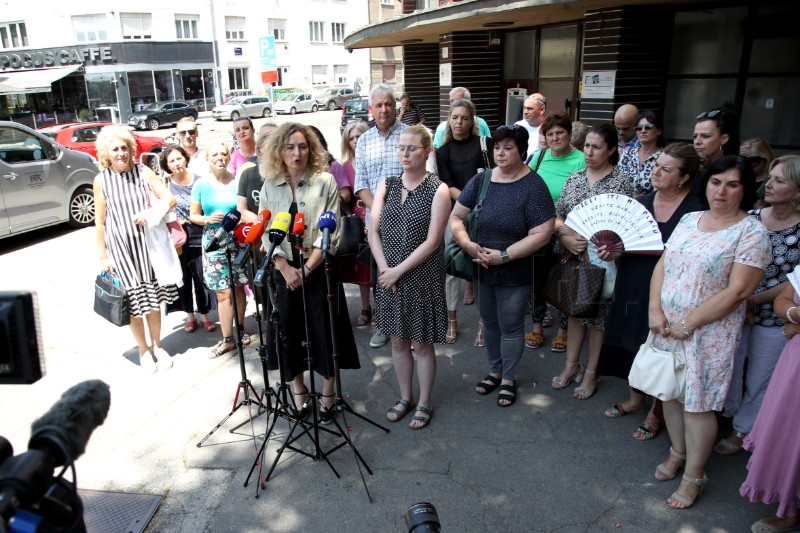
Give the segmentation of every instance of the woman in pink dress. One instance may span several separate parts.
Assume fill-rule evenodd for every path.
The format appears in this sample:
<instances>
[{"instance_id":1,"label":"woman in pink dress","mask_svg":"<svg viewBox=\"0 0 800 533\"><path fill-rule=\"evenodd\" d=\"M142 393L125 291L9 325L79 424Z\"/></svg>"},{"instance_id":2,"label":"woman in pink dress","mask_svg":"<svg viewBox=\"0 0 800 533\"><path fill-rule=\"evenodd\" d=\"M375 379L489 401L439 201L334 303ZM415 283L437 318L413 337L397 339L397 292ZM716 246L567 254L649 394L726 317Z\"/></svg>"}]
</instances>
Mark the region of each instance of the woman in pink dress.
<instances>
[{"instance_id":1,"label":"woman in pink dress","mask_svg":"<svg viewBox=\"0 0 800 533\"><path fill-rule=\"evenodd\" d=\"M800 531L800 516L797 511L800 506L800 433L796 430L800 422L800 411L796 410L800 402L800 389L797 385L797 380L800 376L800 305L800 299L793 285L789 283L774 301L775 314L787 318L783 333L788 340L777 364L751 433L745 438L744 448L753 452L748 465L748 475L740 490L740 494L754 502L769 504L778 503L777 517L759 520L751 526L751 531L757 533L780 531Z\"/></svg>"}]
</instances>

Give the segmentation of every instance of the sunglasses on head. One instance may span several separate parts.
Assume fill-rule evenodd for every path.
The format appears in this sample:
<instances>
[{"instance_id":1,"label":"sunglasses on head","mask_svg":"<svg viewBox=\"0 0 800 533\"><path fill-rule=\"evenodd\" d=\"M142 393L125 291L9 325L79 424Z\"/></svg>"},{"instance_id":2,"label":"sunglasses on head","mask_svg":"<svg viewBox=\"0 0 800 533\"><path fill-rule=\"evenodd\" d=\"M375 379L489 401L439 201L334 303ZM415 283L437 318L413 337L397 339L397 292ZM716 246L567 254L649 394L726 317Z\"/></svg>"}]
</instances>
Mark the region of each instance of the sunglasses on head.
<instances>
[{"instance_id":1,"label":"sunglasses on head","mask_svg":"<svg viewBox=\"0 0 800 533\"><path fill-rule=\"evenodd\" d=\"M760 156L749 156L751 157L746 157L748 164L752 166L756 166L762 163L762 162L766 163L766 159Z\"/></svg>"},{"instance_id":2,"label":"sunglasses on head","mask_svg":"<svg viewBox=\"0 0 800 533\"><path fill-rule=\"evenodd\" d=\"M720 110L713 110L709 112L704 112L696 116L697 120L701 120L707 118L712 119L718 115L722 113L722 111Z\"/></svg>"},{"instance_id":3,"label":"sunglasses on head","mask_svg":"<svg viewBox=\"0 0 800 533\"><path fill-rule=\"evenodd\" d=\"M652 124L647 123L649 124L640 125L636 125L634 128L635 132L636 131L650 130L656 127Z\"/></svg>"},{"instance_id":4,"label":"sunglasses on head","mask_svg":"<svg viewBox=\"0 0 800 533\"><path fill-rule=\"evenodd\" d=\"M190 129L188 130L179 131L176 133L180 136L190 135L191 136L195 135L198 131L195 129Z\"/></svg>"}]
</instances>

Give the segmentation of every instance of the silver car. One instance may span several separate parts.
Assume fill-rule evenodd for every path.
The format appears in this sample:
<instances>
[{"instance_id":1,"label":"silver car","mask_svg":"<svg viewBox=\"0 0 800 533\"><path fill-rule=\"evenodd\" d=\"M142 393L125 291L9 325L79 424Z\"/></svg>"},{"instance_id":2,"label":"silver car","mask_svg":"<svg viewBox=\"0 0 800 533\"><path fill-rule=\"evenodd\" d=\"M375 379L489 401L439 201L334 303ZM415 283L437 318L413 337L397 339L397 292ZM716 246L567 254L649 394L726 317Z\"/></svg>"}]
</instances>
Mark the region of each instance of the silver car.
<instances>
[{"instance_id":1,"label":"silver car","mask_svg":"<svg viewBox=\"0 0 800 533\"><path fill-rule=\"evenodd\" d=\"M275 112L281 114L294 114L298 112L316 112L318 108L317 102L310 93L294 93L279 98L275 103Z\"/></svg>"},{"instance_id":2,"label":"silver car","mask_svg":"<svg viewBox=\"0 0 800 533\"><path fill-rule=\"evenodd\" d=\"M12 122L0 121L0 238L64 222L76 227L90 226L94 221L95 211L92 183L99 171L94 158L87 154L64 148L45 136L23 125Z\"/></svg>"},{"instance_id":3,"label":"silver car","mask_svg":"<svg viewBox=\"0 0 800 533\"><path fill-rule=\"evenodd\" d=\"M273 114L272 104L268 96L245 96L231 99L228 103L215 107L212 111L212 117L217 120L235 120L241 116L258 117L269 117Z\"/></svg>"}]
</instances>

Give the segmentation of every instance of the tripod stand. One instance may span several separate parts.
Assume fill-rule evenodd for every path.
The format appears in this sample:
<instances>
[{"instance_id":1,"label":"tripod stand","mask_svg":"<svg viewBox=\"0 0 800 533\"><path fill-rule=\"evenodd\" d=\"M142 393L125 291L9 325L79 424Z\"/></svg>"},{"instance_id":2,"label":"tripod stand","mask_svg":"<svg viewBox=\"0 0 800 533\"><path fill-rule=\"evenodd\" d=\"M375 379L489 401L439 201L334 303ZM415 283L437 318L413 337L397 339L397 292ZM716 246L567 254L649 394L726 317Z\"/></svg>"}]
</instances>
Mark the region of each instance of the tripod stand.
<instances>
[{"instance_id":1,"label":"tripod stand","mask_svg":"<svg viewBox=\"0 0 800 533\"><path fill-rule=\"evenodd\" d=\"M282 351L283 347L284 332L282 328L277 300L277 289L275 281L275 271L273 263L268 256L265 263L267 269L267 285L268 297L271 305L270 322L273 327L275 347L278 362L279 380L277 390L270 388L270 394L275 395L276 399L272 422L268 422L268 428L262 445L244 483L245 488L257 466L259 470L259 478L260 482L256 489L256 499L259 495L259 487L264 488L283 452L286 448L314 459L324 458L335 474L339 477L337 472L320 450L318 435L318 416L313 374L312 375L306 403L311 402L314 423L306 422L295 405L291 408L286 396L289 388L286 382ZM262 481L261 470L262 458L265 453L267 444L280 417L290 422L290 428L284 442L279 449L266 477ZM313 441L315 449L314 454L295 447L292 444L304 434L309 436ZM303 428L300 434L293 436L299 424ZM319 428L326 432L333 433L326 428ZM312 437L310 432L312 428L316 431ZM262 345L259 350L267 350ZM255 279L260 280L258 274ZM259 288L263 290L263 285Z\"/></svg>"},{"instance_id":2,"label":"tripod stand","mask_svg":"<svg viewBox=\"0 0 800 533\"><path fill-rule=\"evenodd\" d=\"M369 474L374 474L364 459L358 451L349 434L350 427L346 419L345 412L350 413L380 429L388 434L389 430L366 417L354 411L350 405L344 400L341 381L337 330L335 326L335 318L338 314L336 308L336 299L338 295L335 290L336 287L332 278L331 264L328 251L323 248L323 257L326 281L328 310L330 321L332 348L332 356L334 364L335 380L335 403L333 407L334 414L341 413L344 429L335 416L333 416L333 421L344 441L328 453L332 452L345 445L349 445L353 452L355 461L357 466L370 503L373 503L361 466L362 464Z\"/></svg>"},{"instance_id":3,"label":"tripod stand","mask_svg":"<svg viewBox=\"0 0 800 533\"><path fill-rule=\"evenodd\" d=\"M261 409L265 409L258 394L247 376L244 360L244 353L241 335L241 324L238 317L238 311L231 245L225 247L229 279L231 299L233 314L234 338L238 353L241 376L241 380L238 384L234 398L232 410L202 439L195 445L199 447L237 411L241 407L245 405L249 408L252 404L259 407L255 416L260 415ZM252 427L253 414L249 413L254 442L255 442L255 434ZM229 430L232 432L246 422L245 422ZM239 402L240 394L243 394L243 399Z\"/></svg>"}]
</instances>

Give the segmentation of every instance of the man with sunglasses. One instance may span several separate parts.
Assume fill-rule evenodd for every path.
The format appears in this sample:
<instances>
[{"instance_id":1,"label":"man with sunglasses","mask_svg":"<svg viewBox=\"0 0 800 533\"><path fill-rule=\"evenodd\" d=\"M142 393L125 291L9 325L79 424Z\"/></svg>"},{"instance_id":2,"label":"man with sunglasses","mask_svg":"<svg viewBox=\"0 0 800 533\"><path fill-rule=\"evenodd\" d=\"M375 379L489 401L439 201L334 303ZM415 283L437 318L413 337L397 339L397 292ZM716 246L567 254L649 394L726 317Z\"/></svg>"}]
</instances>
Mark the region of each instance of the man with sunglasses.
<instances>
[{"instance_id":1,"label":"man with sunglasses","mask_svg":"<svg viewBox=\"0 0 800 533\"><path fill-rule=\"evenodd\" d=\"M544 118L546 111L546 100L543 94L537 93L533 93L525 99L523 107L523 119L515 123L515 125L523 126L529 133L529 138L527 156L526 161L529 161L534 152L538 150L540 146L539 139L539 130Z\"/></svg>"},{"instance_id":2,"label":"man with sunglasses","mask_svg":"<svg viewBox=\"0 0 800 533\"><path fill-rule=\"evenodd\" d=\"M198 131L196 123L192 117L184 117L177 122L176 127L176 133L181 147L189 154L190 158L187 165L187 169L192 173L204 177L208 176L210 172L210 168L205 156L205 151L197 146Z\"/></svg>"},{"instance_id":3,"label":"man with sunglasses","mask_svg":"<svg viewBox=\"0 0 800 533\"><path fill-rule=\"evenodd\" d=\"M639 115L639 111L637 107L631 104L625 104L616 110L614 117L614 123L618 136L618 152L621 158L624 154L624 151L638 147L638 138L635 134L634 128L637 124Z\"/></svg>"}]
</instances>

